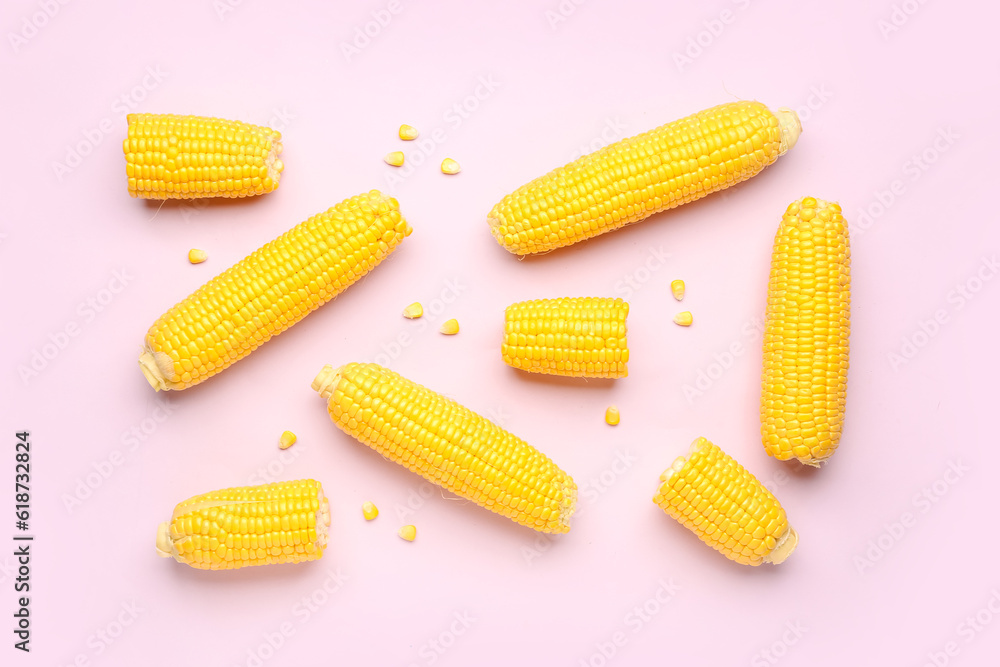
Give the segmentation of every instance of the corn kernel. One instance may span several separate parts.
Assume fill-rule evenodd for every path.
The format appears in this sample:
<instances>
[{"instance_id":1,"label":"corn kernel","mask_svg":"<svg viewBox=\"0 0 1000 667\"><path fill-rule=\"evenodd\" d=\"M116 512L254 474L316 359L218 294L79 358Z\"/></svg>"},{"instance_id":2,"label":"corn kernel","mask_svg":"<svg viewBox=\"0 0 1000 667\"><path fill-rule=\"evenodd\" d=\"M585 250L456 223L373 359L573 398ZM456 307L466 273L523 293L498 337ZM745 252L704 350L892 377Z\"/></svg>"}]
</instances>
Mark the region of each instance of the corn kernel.
<instances>
[{"instance_id":1,"label":"corn kernel","mask_svg":"<svg viewBox=\"0 0 1000 667\"><path fill-rule=\"evenodd\" d=\"M455 319L449 319L442 324L440 328L440 332L447 335L453 335L459 333L459 322Z\"/></svg>"},{"instance_id":2,"label":"corn kernel","mask_svg":"<svg viewBox=\"0 0 1000 667\"><path fill-rule=\"evenodd\" d=\"M620 424L620 414L618 409L615 405L607 407L605 415L605 420L608 425L614 426Z\"/></svg>"},{"instance_id":3,"label":"corn kernel","mask_svg":"<svg viewBox=\"0 0 1000 667\"><path fill-rule=\"evenodd\" d=\"M683 280L678 279L672 281L670 285L672 294L674 298L678 301L684 300L685 292L685 284Z\"/></svg>"},{"instance_id":4,"label":"corn kernel","mask_svg":"<svg viewBox=\"0 0 1000 667\"><path fill-rule=\"evenodd\" d=\"M690 311L685 311L674 315L673 321L677 324L681 326L690 326L693 322L693 317Z\"/></svg>"},{"instance_id":5,"label":"corn kernel","mask_svg":"<svg viewBox=\"0 0 1000 667\"><path fill-rule=\"evenodd\" d=\"M420 318L423 314L423 310L422 305L418 302L414 302L406 307L403 312L403 318L412 319Z\"/></svg>"},{"instance_id":6,"label":"corn kernel","mask_svg":"<svg viewBox=\"0 0 1000 667\"><path fill-rule=\"evenodd\" d=\"M404 165L404 153L401 151L394 151L389 153L384 157L384 161L388 164L392 166L398 167Z\"/></svg>"},{"instance_id":7,"label":"corn kernel","mask_svg":"<svg viewBox=\"0 0 1000 667\"><path fill-rule=\"evenodd\" d=\"M370 521L374 519L378 516L379 512L378 508L371 501L367 501L363 503L362 510L364 518L368 521Z\"/></svg>"},{"instance_id":8,"label":"corn kernel","mask_svg":"<svg viewBox=\"0 0 1000 667\"><path fill-rule=\"evenodd\" d=\"M204 250L198 249L190 249L188 255L188 259L191 264L198 264L204 262L207 258L207 254Z\"/></svg>"},{"instance_id":9,"label":"corn kernel","mask_svg":"<svg viewBox=\"0 0 1000 667\"><path fill-rule=\"evenodd\" d=\"M290 431L285 430L281 435L279 442L279 448L283 450L287 449L293 445L297 442L297 436Z\"/></svg>"},{"instance_id":10,"label":"corn kernel","mask_svg":"<svg viewBox=\"0 0 1000 667\"><path fill-rule=\"evenodd\" d=\"M398 132L399 138L405 141L411 141L415 139L420 135L417 129L407 124L402 124L400 127Z\"/></svg>"},{"instance_id":11,"label":"corn kernel","mask_svg":"<svg viewBox=\"0 0 1000 667\"><path fill-rule=\"evenodd\" d=\"M450 158L445 158L441 164L441 171L446 174L456 174L460 172L461 168L458 162Z\"/></svg>"},{"instance_id":12,"label":"corn kernel","mask_svg":"<svg viewBox=\"0 0 1000 667\"><path fill-rule=\"evenodd\" d=\"M416 530L415 526L411 525L405 525L399 529L398 534L401 538L407 541L411 542L415 540L416 536Z\"/></svg>"}]
</instances>

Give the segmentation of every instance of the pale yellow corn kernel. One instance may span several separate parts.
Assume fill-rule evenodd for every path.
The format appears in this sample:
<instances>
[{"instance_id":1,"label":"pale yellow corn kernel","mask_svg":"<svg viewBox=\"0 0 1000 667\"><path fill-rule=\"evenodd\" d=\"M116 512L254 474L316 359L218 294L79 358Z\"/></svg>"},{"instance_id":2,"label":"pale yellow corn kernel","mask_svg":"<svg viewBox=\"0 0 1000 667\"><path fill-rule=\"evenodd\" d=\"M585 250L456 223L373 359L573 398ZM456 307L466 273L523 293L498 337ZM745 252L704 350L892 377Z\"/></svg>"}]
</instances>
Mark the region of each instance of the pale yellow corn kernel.
<instances>
[{"instance_id":1,"label":"pale yellow corn kernel","mask_svg":"<svg viewBox=\"0 0 1000 667\"><path fill-rule=\"evenodd\" d=\"M198 264L204 262L207 258L207 254L204 250L198 249L190 249L188 255L188 259L191 264Z\"/></svg>"},{"instance_id":2,"label":"pale yellow corn kernel","mask_svg":"<svg viewBox=\"0 0 1000 667\"><path fill-rule=\"evenodd\" d=\"M685 292L686 288L685 284L683 280L678 279L672 281L670 286L673 297L678 301L684 300Z\"/></svg>"},{"instance_id":3,"label":"pale yellow corn kernel","mask_svg":"<svg viewBox=\"0 0 1000 667\"><path fill-rule=\"evenodd\" d=\"M399 529L398 534L401 538L407 541L411 542L415 540L416 536L416 530L415 526L411 525L405 525Z\"/></svg>"},{"instance_id":4,"label":"pale yellow corn kernel","mask_svg":"<svg viewBox=\"0 0 1000 667\"><path fill-rule=\"evenodd\" d=\"M327 545L330 520L329 504L319 482L310 479L262 485L224 489L193 497L177 505L170 520L159 525L156 541L156 552L162 557L169 557L198 569L217 570L269 564L294 563L315 560L321 557Z\"/></svg>"},{"instance_id":5,"label":"pale yellow corn kernel","mask_svg":"<svg viewBox=\"0 0 1000 667\"><path fill-rule=\"evenodd\" d=\"M679 313L674 316L673 321L677 324L684 327L690 326L693 322L693 317L691 312L687 311L682 311L684 312Z\"/></svg>"},{"instance_id":6,"label":"pale yellow corn kernel","mask_svg":"<svg viewBox=\"0 0 1000 667\"><path fill-rule=\"evenodd\" d=\"M850 264L849 227L838 204L807 197L788 205L775 237L770 272L763 344L760 415L762 443L769 455L782 460L796 459L807 465L818 466L832 455L838 446L843 427L849 357L850 313Z\"/></svg>"},{"instance_id":7,"label":"pale yellow corn kernel","mask_svg":"<svg viewBox=\"0 0 1000 667\"><path fill-rule=\"evenodd\" d=\"M616 406L612 405L607 408L605 415L605 420L608 425L614 426L620 424L620 414L619 410Z\"/></svg>"},{"instance_id":8,"label":"pale yellow corn kernel","mask_svg":"<svg viewBox=\"0 0 1000 667\"><path fill-rule=\"evenodd\" d=\"M402 124L399 129L398 135L400 139L407 141L411 141L415 139L420 135L417 129L407 124Z\"/></svg>"},{"instance_id":9,"label":"pale yellow corn kernel","mask_svg":"<svg viewBox=\"0 0 1000 667\"><path fill-rule=\"evenodd\" d=\"M449 319L442 324L440 328L440 333L447 335L453 335L459 333L459 322L455 319Z\"/></svg>"},{"instance_id":10,"label":"pale yellow corn kernel","mask_svg":"<svg viewBox=\"0 0 1000 667\"><path fill-rule=\"evenodd\" d=\"M139 363L146 378L156 390L181 390L197 384L227 368L329 301L373 269L412 232L400 213L397 201L374 190L348 199L303 222L216 277L162 315L147 332Z\"/></svg>"},{"instance_id":11,"label":"pale yellow corn kernel","mask_svg":"<svg viewBox=\"0 0 1000 667\"><path fill-rule=\"evenodd\" d=\"M363 502L362 510L364 518L368 521L374 520L379 514L379 511L375 504L369 501Z\"/></svg>"},{"instance_id":12,"label":"pale yellow corn kernel","mask_svg":"<svg viewBox=\"0 0 1000 667\"><path fill-rule=\"evenodd\" d=\"M297 442L297 436L293 432L285 430L281 435L279 441L279 448L283 450L287 449L293 445Z\"/></svg>"},{"instance_id":13,"label":"pale yellow corn kernel","mask_svg":"<svg viewBox=\"0 0 1000 667\"><path fill-rule=\"evenodd\" d=\"M420 318L423 314L423 310L422 305L418 302L414 302L406 307L403 312L403 317L409 319L415 319Z\"/></svg>"},{"instance_id":14,"label":"pale yellow corn kernel","mask_svg":"<svg viewBox=\"0 0 1000 667\"><path fill-rule=\"evenodd\" d=\"M506 196L487 214L493 236L507 251L519 255L542 253L594 237L745 181L766 168L795 144L802 128L795 112L784 108L773 113L760 102L741 101L720 105L605 147L535 179Z\"/></svg>"},{"instance_id":15,"label":"pale yellow corn kernel","mask_svg":"<svg viewBox=\"0 0 1000 667\"><path fill-rule=\"evenodd\" d=\"M450 158L445 158L441 164L441 171L446 174L456 174L460 172L461 168L458 162Z\"/></svg>"},{"instance_id":16,"label":"pale yellow corn kernel","mask_svg":"<svg viewBox=\"0 0 1000 667\"><path fill-rule=\"evenodd\" d=\"M614 378L626 377L628 373L627 318L630 305L620 299L589 297L529 300L512 304L505 309L504 338L501 350L502 358L507 365L529 372L577 377Z\"/></svg>"},{"instance_id":17,"label":"pale yellow corn kernel","mask_svg":"<svg viewBox=\"0 0 1000 667\"><path fill-rule=\"evenodd\" d=\"M388 459L400 464L447 490L525 526L547 533L566 533L576 503L577 487L571 478L540 451L481 416L451 400L378 365L350 363L337 369L326 365L311 385L326 401L330 417L339 428Z\"/></svg>"},{"instance_id":18,"label":"pale yellow corn kernel","mask_svg":"<svg viewBox=\"0 0 1000 667\"><path fill-rule=\"evenodd\" d=\"M284 165L278 157L282 150L280 133L271 129L225 119L167 114L129 114L127 136L123 142L128 189L130 196L155 199L218 197L236 198L264 194L278 188Z\"/></svg>"},{"instance_id":19,"label":"pale yellow corn kernel","mask_svg":"<svg viewBox=\"0 0 1000 667\"><path fill-rule=\"evenodd\" d=\"M394 151L389 153L384 157L384 161L388 164L392 166L398 167L404 165L404 153L401 151Z\"/></svg>"},{"instance_id":20,"label":"pale yellow corn kernel","mask_svg":"<svg viewBox=\"0 0 1000 667\"><path fill-rule=\"evenodd\" d=\"M764 563L780 564L794 551L798 540L797 532L789 526L786 514L777 499L747 470L718 447L704 438L698 438L693 442L687 457L679 457L660 476L661 483L653 499L665 512L693 532L704 542L736 562L754 566Z\"/></svg>"}]
</instances>

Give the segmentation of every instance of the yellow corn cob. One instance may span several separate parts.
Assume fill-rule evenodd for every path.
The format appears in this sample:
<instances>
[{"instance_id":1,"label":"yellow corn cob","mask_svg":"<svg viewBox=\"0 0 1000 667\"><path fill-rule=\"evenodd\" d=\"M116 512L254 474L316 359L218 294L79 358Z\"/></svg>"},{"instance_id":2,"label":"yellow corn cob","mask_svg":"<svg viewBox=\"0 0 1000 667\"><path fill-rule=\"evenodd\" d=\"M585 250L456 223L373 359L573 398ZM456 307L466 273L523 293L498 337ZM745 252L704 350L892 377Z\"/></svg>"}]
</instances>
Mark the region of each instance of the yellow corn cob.
<instances>
[{"instance_id":1,"label":"yellow corn cob","mask_svg":"<svg viewBox=\"0 0 1000 667\"><path fill-rule=\"evenodd\" d=\"M195 385L229 366L333 298L380 263L412 230L399 212L397 201L374 190L344 201L321 214L317 214L261 248L209 282L161 316L148 331L139 363L148 381L157 390L180 390Z\"/></svg>"},{"instance_id":2,"label":"yellow corn cob","mask_svg":"<svg viewBox=\"0 0 1000 667\"><path fill-rule=\"evenodd\" d=\"M505 336L502 348L503 359L506 364L526 371L565 376L604 378L619 378L627 376L628 351L626 334L629 305L620 299L585 297L525 301L509 305L505 312Z\"/></svg>"},{"instance_id":3,"label":"yellow corn cob","mask_svg":"<svg viewBox=\"0 0 1000 667\"><path fill-rule=\"evenodd\" d=\"M784 460L795 458L807 465L817 466L833 454L841 437L846 395L850 321L850 255L847 225L837 204L809 197L791 204L786 210L775 238L770 273L763 348L762 390L760 408L762 442L769 455Z\"/></svg>"},{"instance_id":4,"label":"yellow corn cob","mask_svg":"<svg viewBox=\"0 0 1000 667\"><path fill-rule=\"evenodd\" d=\"M493 235L504 248L518 255L541 253L563 247L643 219L655 213L683 204L751 178L795 145L801 129L796 112L783 108L774 113L759 102L742 101L719 105L639 135L619 141L557 169L521 187L493 207L488 217Z\"/></svg>"},{"instance_id":5,"label":"yellow corn cob","mask_svg":"<svg viewBox=\"0 0 1000 667\"><path fill-rule=\"evenodd\" d=\"M755 566L764 563L780 564L795 549L798 539L797 533L789 526L785 512L775 497L749 472L719 448L704 438L697 438L691 446L687 458L679 456L660 478L662 482L652 500L668 514L693 532L703 541L734 561Z\"/></svg>"},{"instance_id":6,"label":"yellow corn cob","mask_svg":"<svg viewBox=\"0 0 1000 667\"><path fill-rule=\"evenodd\" d=\"M195 496L177 505L170 521L160 524L156 541L157 553L199 569L215 570L230 569L259 565L301 562L320 559L327 544L330 519L329 505L319 482L309 479L256 486L230 488Z\"/></svg>"},{"instance_id":7,"label":"yellow corn cob","mask_svg":"<svg viewBox=\"0 0 1000 667\"><path fill-rule=\"evenodd\" d=\"M128 136L123 143L130 196L153 199L219 197L243 197L269 193L278 187L283 164L278 157L282 149L280 133L268 128L223 119L169 114L128 114Z\"/></svg>"},{"instance_id":8,"label":"yellow corn cob","mask_svg":"<svg viewBox=\"0 0 1000 667\"><path fill-rule=\"evenodd\" d=\"M351 363L336 369L328 365L316 377L311 386L327 401L330 417L342 430L391 460L456 494L518 523L546 533L569 532L569 520L575 508L577 488L573 480L546 456L522 440L461 405L376 364Z\"/></svg>"}]
</instances>

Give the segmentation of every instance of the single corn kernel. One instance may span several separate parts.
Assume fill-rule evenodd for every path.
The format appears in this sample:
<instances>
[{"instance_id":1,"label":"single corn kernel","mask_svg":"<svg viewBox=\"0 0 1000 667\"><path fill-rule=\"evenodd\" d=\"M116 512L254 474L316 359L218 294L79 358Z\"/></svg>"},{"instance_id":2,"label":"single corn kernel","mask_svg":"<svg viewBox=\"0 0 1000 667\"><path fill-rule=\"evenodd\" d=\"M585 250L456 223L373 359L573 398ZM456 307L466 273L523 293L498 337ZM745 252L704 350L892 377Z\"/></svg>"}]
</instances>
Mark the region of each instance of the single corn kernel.
<instances>
[{"instance_id":1,"label":"single corn kernel","mask_svg":"<svg viewBox=\"0 0 1000 667\"><path fill-rule=\"evenodd\" d=\"M685 292L685 284L683 280L678 279L672 281L670 287L674 298L678 301L684 300Z\"/></svg>"},{"instance_id":2,"label":"single corn kernel","mask_svg":"<svg viewBox=\"0 0 1000 667\"><path fill-rule=\"evenodd\" d=\"M456 174L460 172L461 168L458 162L450 158L445 158L441 164L441 171L446 174Z\"/></svg>"},{"instance_id":3,"label":"single corn kernel","mask_svg":"<svg viewBox=\"0 0 1000 667\"><path fill-rule=\"evenodd\" d=\"M367 501L363 503L362 510L364 517L368 522L374 519L378 516L379 512L378 508L371 501Z\"/></svg>"},{"instance_id":4,"label":"single corn kernel","mask_svg":"<svg viewBox=\"0 0 1000 667\"><path fill-rule=\"evenodd\" d=\"M420 135L417 129L407 124L402 124L399 129L399 138L405 141L411 141L415 139Z\"/></svg>"},{"instance_id":5,"label":"single corn kernel","mask_svg":"<svg viewBox=\"0 0 1000 667\"><path fill-rule=\"evenodd\" d=\"M444 322L440 328L440 332L447 335L453 335L459 333L459 322L455 319L450 319Z\"/></svg>"},{"instance_id":6,"label":"single corn kernel","mask_svg":"<svg viewBox=\"0 0 1000 667\"><path fill-rule=\"evenodd\" d=\"M279 448L283 450L288 449L297 442L297 436L290 431L285 430L282 434L279 441Z\"/></svg>"},{"instance_id":7,"label":"single corn kernel","mask_svg":"<svg viewBox=\"0 0 1000 667\"><path fill-rule=\"evenodd\" d=\"M405 308L403 312L403 316L408 319L414 319L419 318L423 315L423 310L422 305L418 302L414 302Z\"/></svg>"},{"instance_id":8,"label":"single corn kernel","mask_svg":"<svg viewBox=\"0 0 1000 667\"><path fill-rule=\"evenodd\" d=\"M681 326L689 326L693 323L693 318L692 314L688 310L683 312L679 313L672 319L675 323Z\"/></svg>"},{"instance_id":9,"label":"single corn kernel","mask_svg":"<svg viewBox=\"0 0 1000 667\"><path fill-rule=\"evenodd\" d=\"M394 151L389 153L384 157L384 161L388 164L392 166L398 167L404 165L404 153L400 151Z\"/></svg>"},{"instance_id":10,"label":"single corn kernel","mask_svg":"<svg viewBox=\"0 0 1000 667\"><path fill-rule=\"evenodd\" d=\"M399 529L398 534L401 538L405 540L411 542L415 540L416 534L416 530L415 526L411 525L406 525Z\"/></svg>"},{"instance_id":11,"label":"single corn kernel","mask_svg":"<svg viewBox=\"0 0 1000 667\"><path fill-rule=\"evenodd\" d=\"M198 264L204 262L207 258L207 254L204 250L198 249L191 249L188 254L188 259L191 264Z\"/></svg>"},{"instance_id":12,"label":"single corn kernel","mask_svg":"<svg viewBox=\"0 0 1000 667\"><path fill-rule=\"evenodd\" d=\"M607 407L605 415L605 420L608 425L614 426L620 424L620 414L618 409L615 405Z\"/></svg>"}]
</instances>

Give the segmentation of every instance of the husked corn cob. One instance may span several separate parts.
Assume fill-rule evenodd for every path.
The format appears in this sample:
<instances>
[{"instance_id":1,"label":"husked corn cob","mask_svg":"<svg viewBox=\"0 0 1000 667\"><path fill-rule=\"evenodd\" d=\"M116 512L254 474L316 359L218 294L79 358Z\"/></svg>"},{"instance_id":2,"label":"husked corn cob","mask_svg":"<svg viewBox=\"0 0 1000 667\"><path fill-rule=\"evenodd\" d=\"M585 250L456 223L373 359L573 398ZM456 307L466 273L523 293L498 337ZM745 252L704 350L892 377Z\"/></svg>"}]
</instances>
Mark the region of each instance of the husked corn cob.
<instances>
[{"instance_id":1,"label":"husked corn cob","mask_svg":"<svg viewBox=\"0 0 1000 667\"><path fill-rule=\"evenodd\" d=\"M342 430L391 460L456 494L518 523L546 533L562 533L570 531L569 520L575 508L577 488L573 480L546 456L522 440L465 407L376 364L350 363L337 369L327 365L316 377L311 386L327 401L330 417Z\"/></svg>"},{"instance_id":2,"label":"husked corn cob","mask_svg":"<svg viewBox=\"0 0 1000 667\"><path fill-rule=\"evenodd\" d=\"M565 376L604 378L619 378L627 376L628 349L626 335L629 305L621 299L586 297L575 297L526 301L509 305L505 312L505 336L502 348L503 359L506 364L526 371Z\"/></svg>"},{"instance_id":3,"label":"husked corn cob","mask_svg":"<svg viewBox=\"0 0 1000 667\"><path fill-rule=\"evenodd\" d=\"M619 141L557 169L513 191L492 208L488 217L493 235L504 248L517 255L542 253L581 241L643 219L655 213L684 204L751 178L795 145L802 128L794 111L782 108L773 113L760 102L741 101L719 105L636 136Z\"/></svg>"},{"instance_id":4,"label":"husked corn cob","mask_svg":"<svg viewBox=\"0 0 1000 667\"><path fill-rule=\"evenodd\" d=\"M161 557L172 557L177 561L199 569L213 570L234 569L249 566L300 562L320 559L327 544L330 521L329 504L318 481L308 479L295 481L225 489L195 496L177 505L170 521L159 525L155 548Z\"/></svg>"},{"instance_id":5,"label":"husked corn cob","mask_svg":"<svg viewBox=\"0 0 1000 667\"><path fill-rule=\"evenodd\" d=\"M847 382L850 322L850 257L848 227L838 204L808 197L793 203L787 208L775 237L770 274L763 347L762 391L760 409L762 441L768 454L781 460L795 458L806 465L817 466L836 450L842 432Z\"/></svg>"},{"instance_id":6,"label":"husked corn cob","mask_svg":"<svg viewBox=\"0 0 1000 667\"><path fill-rule=\"evenodd\" d=\"M128 114L128 134L123 144L126 161L129 194L133 197L156 199L218 197L236 198L269 193L277 188L284 165L278 157L282 149L280 133L269 128L216 118L167 114Z\"/></svg>"},{"instance_id":7,"label":"husked corn cob","mask_svg":"<svg viewBox=\"0 0 1000 667\"><path fill-rule=\"evenodd\" d=\"M333 298L380 263L411 231L394 200L375 190L348 199L302 223L261 248L209 282L161 316L148 331L139 363L148 381L156 390L181 390L194 385L223 370Z\"/></svg>"},{"instance_id":8,"label":"husked corn cob","mask_svg":"<svg viewBox=\"0 0 1000 667\"><path fill-rule=\"evenodd\" d=\"M795 549L798 539L797 533L789 526L785 512L775 497L749 472L719 448L704 438L697 438L691 446L687 458L679 457L660 475L661 483L653 500L668 514L693 532L703 541L733 561L754 566L764 563L780 564Z\"/></svg>"}]
</instances>

